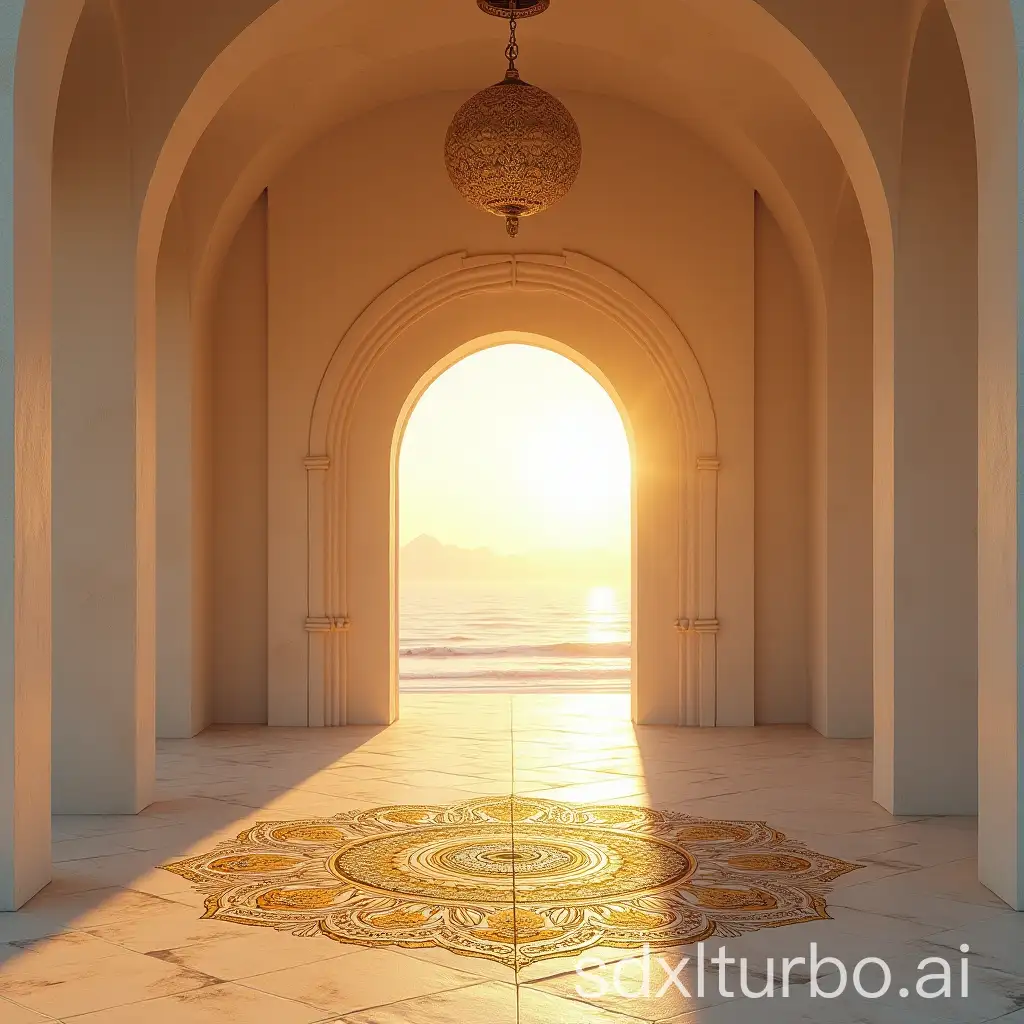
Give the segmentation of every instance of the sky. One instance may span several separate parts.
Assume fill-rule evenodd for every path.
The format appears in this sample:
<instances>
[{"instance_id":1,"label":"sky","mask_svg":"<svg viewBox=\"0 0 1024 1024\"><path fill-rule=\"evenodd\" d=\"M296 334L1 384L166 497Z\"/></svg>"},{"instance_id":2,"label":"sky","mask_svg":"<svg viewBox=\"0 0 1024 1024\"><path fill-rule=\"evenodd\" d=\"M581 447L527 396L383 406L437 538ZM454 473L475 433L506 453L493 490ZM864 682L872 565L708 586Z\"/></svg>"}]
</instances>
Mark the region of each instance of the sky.
<instances>
[{"instance_id":1,"label":"sky","mask_svg":"<svg viewBox=\"0 0 1024 1024\"><path fill-rule=\"evenodd\" d=\"M400 537L402 545L423 534L463 548L487 547L504 555L554 549L628 549L630 532L631 474L629 446L622 419L611 397L590 374L560 354L528 345L506 344L469 356L448 370L429 387L412 412L400 453L399 474Z\"/></svg>"}]
</instances>

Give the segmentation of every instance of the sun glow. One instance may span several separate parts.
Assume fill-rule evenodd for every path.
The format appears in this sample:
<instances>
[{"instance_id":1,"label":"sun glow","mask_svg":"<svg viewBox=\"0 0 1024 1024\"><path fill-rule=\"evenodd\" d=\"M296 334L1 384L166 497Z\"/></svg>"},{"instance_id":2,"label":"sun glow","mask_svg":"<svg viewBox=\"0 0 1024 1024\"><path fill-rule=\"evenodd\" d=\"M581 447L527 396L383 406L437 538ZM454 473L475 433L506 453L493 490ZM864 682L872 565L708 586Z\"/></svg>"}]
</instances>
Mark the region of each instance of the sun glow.
<instances>
[{"instance_id":1,"label":"sun glow","mask_svg":"<svg viewBox=\"0 0 1024 1024\"><path fill-rule=\"evenodd\" d=\"M597 403L592 407L554 414L535 423L524 442L526 455L522 469L525 500L533 503L551 530L556 530L564 538L570 538L582 526L584 530L621 504L622 496L629 494L630 480L629 454L618 415L613 405L609 415Z\"/></svg>"},{"instance_id":2,"label":"sun glow","mask_svg":"<svg viewBox=\"0 0 1024 1024\"><path fill-rule=\"evenodd\" d=\"M592 616L597 616L613 614L618 610L618 602L615 590L611 587L595 587L589 592L587 601L588 611Z\"/></svg>"},{"instance_id":3,"label":"sun glow","mask_svg":"<svg viewBox=\"0 0 1024 1024\"><path fill-rule=\"evenodd\" d=\"M587 641L592 644L603 644L621 642L623 638L621 634L621 610L619 593L614 587L602 586L593 588L587 593L586 605Z\"/></svg>"},{"instance_id":4,"label":"sun glow","mask_svg":"<svg viewBox=\"0 0 1024 1024\"><path fill-rule=\"evenodd\" d=\"M425 534L461 548L487 547L504 554L532 551L593 549L628 551L631 513L631 458L623 421L612 398L591 375L563 356L534 346L510 343L480 352L453 366L428 388L411 415L402 446L400 464L401 543Z\"/></svg>"}]
</instances>

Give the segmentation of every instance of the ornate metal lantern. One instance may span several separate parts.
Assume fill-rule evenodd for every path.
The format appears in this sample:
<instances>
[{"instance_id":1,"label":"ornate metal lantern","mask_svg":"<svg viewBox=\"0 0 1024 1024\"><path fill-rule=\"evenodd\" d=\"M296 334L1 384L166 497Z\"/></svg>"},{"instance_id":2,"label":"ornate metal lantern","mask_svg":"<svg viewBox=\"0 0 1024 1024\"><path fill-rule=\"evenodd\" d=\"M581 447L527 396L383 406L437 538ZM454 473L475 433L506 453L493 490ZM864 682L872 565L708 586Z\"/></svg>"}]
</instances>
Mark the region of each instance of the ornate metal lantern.
<instances>
[{"instance_id":1,"label":"ornate metal lantern","mask_svg":"<svg viewBox=\"0 0 1024 1024\"><path fill-rule=\"evenodd\" d=\"M582 162L582 143L579 128L567 108L552 95L522 80L516 66L519 50L517 40L517 19L544 13L550 0L477 0L482 11L510 20L510 40L506 53L509 64L504 80L476 94L459 109L448 131L444 154L449 175L458 192L471 204L497 216L505 216L509 236L517 236L520 219L546 210L567 195L575 181Z\"/></svg>"}]
</instances>

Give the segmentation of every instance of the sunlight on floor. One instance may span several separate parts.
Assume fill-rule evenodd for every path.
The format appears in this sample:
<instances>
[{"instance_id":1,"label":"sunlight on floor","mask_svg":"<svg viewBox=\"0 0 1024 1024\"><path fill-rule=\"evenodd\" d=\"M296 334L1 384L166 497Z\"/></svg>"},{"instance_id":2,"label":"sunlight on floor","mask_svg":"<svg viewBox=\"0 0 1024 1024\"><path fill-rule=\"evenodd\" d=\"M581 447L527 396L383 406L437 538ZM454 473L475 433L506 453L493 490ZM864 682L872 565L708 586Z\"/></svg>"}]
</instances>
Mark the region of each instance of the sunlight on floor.
<instances>
[{"instance_id":1,"label":"sunlight on floor","mask_svg":"<svg viewBox=\"0 0 1024 1024\"><path fill-rule=\"evenodd\" d=\"M584 694L510 698L514 759L515 792L586 802L615 802L627 797L643 803L647 795L636 731L630 719L630 695L588 695ZM552 750L557 750L557 766L552 765ZM603 773L611 773L617 778L605 779ZM619 775L629 780L624 787ZM536 784L543 784L545 789L536 789Z\"/></svg>"}]
</instances>

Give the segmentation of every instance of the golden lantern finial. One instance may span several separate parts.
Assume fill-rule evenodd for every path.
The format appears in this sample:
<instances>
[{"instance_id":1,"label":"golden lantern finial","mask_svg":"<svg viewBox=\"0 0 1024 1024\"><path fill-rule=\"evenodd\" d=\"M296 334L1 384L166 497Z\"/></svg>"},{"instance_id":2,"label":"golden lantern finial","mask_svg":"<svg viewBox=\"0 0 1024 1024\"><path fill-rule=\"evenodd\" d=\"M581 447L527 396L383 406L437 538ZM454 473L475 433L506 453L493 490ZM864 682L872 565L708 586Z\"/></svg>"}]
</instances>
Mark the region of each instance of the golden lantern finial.
<instances>
[{"instance_id":1,"label":"golden lantern finial","mask_svg":"<svg viewBox=\"0 0 1024 1024\"><path fill-rule=\"evenodd\" d=\"M516 65L518 57L517 20L542 13L549 7L549 0L476 0L484 12L510 20L510 38L506 53L509 63L504 80L477 93L458 110L450 126L445 143L445 159L450 178L461 195L474 206L505 219L510 237L518 235L520 218L545 211L566 196L576 179L582 162L582 144L579 129L567 107L548 93L522 80Z\"/></svg>"}]
</instances>

